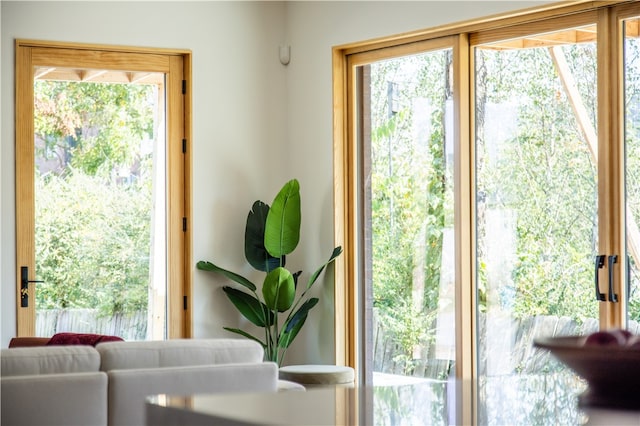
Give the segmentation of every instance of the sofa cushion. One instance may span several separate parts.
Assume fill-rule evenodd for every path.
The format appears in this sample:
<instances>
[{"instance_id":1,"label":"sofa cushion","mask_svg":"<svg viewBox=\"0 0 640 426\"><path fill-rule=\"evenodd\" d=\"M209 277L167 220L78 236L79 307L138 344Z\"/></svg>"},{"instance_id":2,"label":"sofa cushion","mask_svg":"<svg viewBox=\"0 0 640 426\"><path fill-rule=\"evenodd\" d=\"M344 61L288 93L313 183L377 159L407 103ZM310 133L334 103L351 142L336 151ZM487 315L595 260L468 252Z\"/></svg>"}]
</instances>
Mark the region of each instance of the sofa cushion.
<instances>
[{"instance_id":1,"label":"sofa cushion","mask_svg":"<svg viewBox=\"0 0 640 426\"><path fill-rule=\"evenodd\" d=\"M183 396L199 393L240 392L275 392L277 388L277 364L269 362L201 366L116 370L109 371L108 408L108 422L109 426L120 425L125 426L145 424L145 399L149 396L160 394Z\"/></svg>"},{"instance_id":2,"label":"sofa cushion","mask_svg":"<svg viewBox=\"0 0 640 426\"><path fill-rule=\"evenodd\" d=\"M10 341L8 346L9 348L20 347L41 346L45 346L49 342L50 338L48 337L13 337Z\"/></svg>"},{"instance_id":3,"label":"sofa cushion","mask_svg":"<svg viewBox=\"0 0 640 426\"><path fill-rule=\"evenodd\" d=\"M100 354L101 361L100 370L107 371L121 369L173 367L186 366L237 363L257 363L263 361L263 347L255 341L240 339L173 339L164 341L113 342L101 343L95 347Z\"/></svg>"},{"instance_id":4,"label":"sofa cushion","mask_svg":"<svg viewBox=\"0 0 640 426\"><path fill-rule=\"evenodd\" d=\"M1 408L0 417L0 424L10 426L32 426L41 425L54 426L58 425L63 426L107 426L107 375L103 372L96 372L89 373L73 373L2 377L0 381Z\"/></svg>"},{"instance_id":5,"label":"sofa cushion","mask_svg":"<svg viewBox=\"0 0 640 426\"><path fill-rule=\"evenodd\" d=\"M0 374L4 377L11 376L68 373L93 372L99 371L100 361L100 354L92 346L44 346L40 347L22 347L7 349L2 349L0 357Z\"/></svg>"},{"instance_id":6,"label":"sofa cushion","mask_svg":"<svg viewBox=\"0 0 640 426\"><path fill-rule=\"evenodd\" d=\"M98 343L114 341L123 341L122 337L107 335L84 333L77 333L66 332L54 334L46 344L49 345L85 345L96 346Z\"/></svg>"}]
</instances>

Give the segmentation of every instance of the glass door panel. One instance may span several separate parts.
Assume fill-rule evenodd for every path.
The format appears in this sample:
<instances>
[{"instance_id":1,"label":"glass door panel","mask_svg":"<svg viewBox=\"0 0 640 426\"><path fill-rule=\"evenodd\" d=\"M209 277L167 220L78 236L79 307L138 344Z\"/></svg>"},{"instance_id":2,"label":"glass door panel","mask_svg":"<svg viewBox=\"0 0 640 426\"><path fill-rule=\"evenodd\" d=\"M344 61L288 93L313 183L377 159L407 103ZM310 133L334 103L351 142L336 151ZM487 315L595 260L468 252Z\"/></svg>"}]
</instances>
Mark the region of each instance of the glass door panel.
<instances>
[{"instance_id":1,"label":"glass door panel","mask_svg":"<svg viewBox=\"0 0 640 426\"><path fill-rule=\"evenodd\" d=\"M164 74L119 72L103 70L36 68L34 90L35 168L35 210L36 274L39 280L36 292L36 336L50 336L58 332L75 332L117 335L128 340L161 339L166 338L166 210L164 104Z\"/></svg>"},{"instance_id":2,"label":"glass door panel","mask_svg":"<svg viewBox=\"0 0 640 426\"><path fill-rule=\"evenodd\" d=\"M640 18L631 18L623 21L624 47L623 55L624 61L624 135L626 162L626 189L627 217L626 224L628 263L629 272L627 278L628 291L627 304L627 328L636 334L640 334L640 229L638 225L640 221Z\"/></svg>"},{"instance_id":3,"label":"glass door panel","mask_svg":"<svg viewBox=\"0 0 640 426\"><path fill-rule=\"evenodd\" d=\"M375 62L357 69L362 100L360 118L364 195L364 273L366 309L366 380L375 384L401 384L427 379L445 379L454 372L455 340L453 181L453 82L449 79L453 49L443 49Z\"/></svg>"},{"instance_id":4,"label":"glass door panel","mask_svg":"<svg viewBox=\"0 0 640 426\"><path fill-rule=\"evenodd\" d=\"M553 373L565 371L565 367L546 353L532 348L533 338L560 335L587 334L599 328L599 308L594 289L594 258L598 254L597 81L596 25L479 46L475 48L475 70L477 259L478 377L500 376L507 380L518 380L517 375L546 375L540 380L556 380ZM490 401L514 401L507 395L500 395L500 381L491 380L497 386L482 388L479 395ZM535 423L535 419L522 418L523 423Z\"/></svg>"}]
</instances>

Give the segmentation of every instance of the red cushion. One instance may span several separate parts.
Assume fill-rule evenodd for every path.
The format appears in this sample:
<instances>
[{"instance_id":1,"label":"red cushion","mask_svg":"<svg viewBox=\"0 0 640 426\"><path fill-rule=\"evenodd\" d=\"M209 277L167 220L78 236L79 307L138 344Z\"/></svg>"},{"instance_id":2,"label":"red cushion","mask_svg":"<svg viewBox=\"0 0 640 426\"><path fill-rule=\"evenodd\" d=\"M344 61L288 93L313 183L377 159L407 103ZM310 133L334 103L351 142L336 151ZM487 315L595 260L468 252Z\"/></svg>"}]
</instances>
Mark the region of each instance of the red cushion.
<instances>
[{"instance_id":1,"label":"red cushion","mask_svg":"<svg viewBox=\"0 0 640 426\"><path fill-rule=\"evenodd\" d=\"M84 333L58 333L52 336L47 345L89 345L94 346L99 343L111 341L121 341L125 340L117 336L104 335Z\"/></svg>"},{"instance_id":2,"label":"red cushion","mask_svg":"<svg viewBox=\"0 0 640 426\"><path fill-rule=\"evenodd\" d=\"M48 337L15 337L11 339L8 348L20 347L41 346L45 346L49 342L50 338Z\"/></svg>"}]
</instances>

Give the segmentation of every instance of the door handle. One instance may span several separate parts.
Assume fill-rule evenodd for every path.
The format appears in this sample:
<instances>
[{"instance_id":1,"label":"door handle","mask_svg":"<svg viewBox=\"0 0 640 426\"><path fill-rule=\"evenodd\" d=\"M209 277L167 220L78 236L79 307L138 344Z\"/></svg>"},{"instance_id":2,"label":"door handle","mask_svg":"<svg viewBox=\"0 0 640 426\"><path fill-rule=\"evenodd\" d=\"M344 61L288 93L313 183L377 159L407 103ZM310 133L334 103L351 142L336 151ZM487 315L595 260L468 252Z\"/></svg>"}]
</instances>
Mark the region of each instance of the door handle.
<instances>
[{"instance_id":1,"label":"door handle","mask_svg":"<svg viewBox=\"0 0 640 426\"><path fill-rule=\"evenodd\" d=\"M21 299L21 307L28 307L28 283L40 283L45 282L40 280L28 280L28 267L22 265L21 270L21 289L20 293Z\"/></svg>"},{"instance_id":2,"label":"door handle","mask_svg":"<svg viewBox=\"0 0 640 426\"><path fill-rule=\"evenodd\" d=\"M617 303L618 301L618 295L614 293L613 282L614 278L613 265L617 263L618 255L610 255L608 258L609 280L609 301Z\"/></svg>"},{"instance_id":3,"label":"door handle","mask_svg":"<svg viewBox=\"0 0 640 426\"><path fill-rule=\"evenodd\" d=\"M599 283L599 270L604 266L605 260L606 255L597 255L595 261L595 283L596 301L606 301L606 297L605 294L600 292Z\"/></svg>"}]
</instances>

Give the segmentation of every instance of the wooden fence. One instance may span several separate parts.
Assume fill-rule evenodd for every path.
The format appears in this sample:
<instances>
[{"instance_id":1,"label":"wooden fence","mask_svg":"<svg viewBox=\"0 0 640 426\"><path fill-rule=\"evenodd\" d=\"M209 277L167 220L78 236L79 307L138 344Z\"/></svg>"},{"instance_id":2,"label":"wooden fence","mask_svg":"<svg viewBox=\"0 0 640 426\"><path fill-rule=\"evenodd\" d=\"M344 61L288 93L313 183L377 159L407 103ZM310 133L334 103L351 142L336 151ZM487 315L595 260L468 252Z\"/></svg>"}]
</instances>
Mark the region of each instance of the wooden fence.
<instances>
[{"instance_id":1,"label":"wooden fence","mask_svg":"<svg viewBox=\"0 0 640 426\"><path fill-rule=\"evenodd\" d=\"M37 310L36 319L36 336L51 336L56 333L72 331L79 333L92 333L119 336L126 340L147 340L147 313L142 311L132 314L116 314L112 316L100 315L97 310L89 309L62 309L58 310Z\"/></svg>"},{"instance_id":2,"label":"wooden fence","mask_svg":"<svg viewBox=\"0 0 640 426\"><path fill-rule=\"evenodd\" d=\"M534 348L532 344L535 338L590 333L597 330L598 322L595 318L579 324L567 317L539 316L516 319L508 317L491 317L481 314L478 319L478 330L480 338L478 363L481 370L491 376L517 373L545 373L556 364L547 352ZM97 310L85 309L64 309L60 310L38 310L36 317L36 336L51 336L55 333L69 331L84 333L93 333L119 336L126 340L147 340L147 313L141 311L131 315L116 314L112 316L100 316ZM453 373L454 360L436 357L436 340L432 339L421 346L418 351L408 354L398 342L398 338L384 328L374 315L373 326L373 371L397 375L443 379ZM635 334L640 334L640 322L629 321L629 330ZM492 328L501 331L490 333L487 337L486 328L487 320L492 324ZM413 358L413 353L420 353L420 358Z\"/></svg>"}]
</instances>

